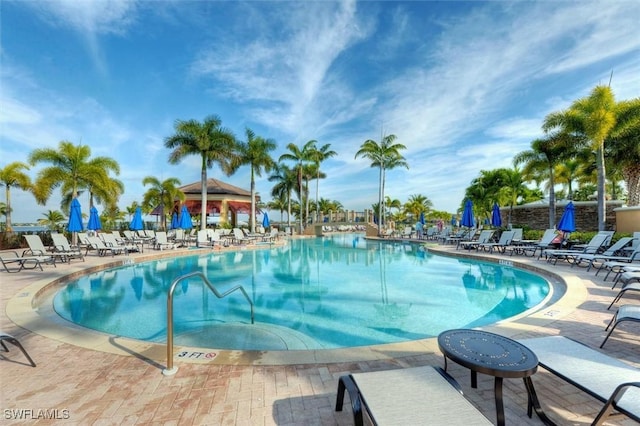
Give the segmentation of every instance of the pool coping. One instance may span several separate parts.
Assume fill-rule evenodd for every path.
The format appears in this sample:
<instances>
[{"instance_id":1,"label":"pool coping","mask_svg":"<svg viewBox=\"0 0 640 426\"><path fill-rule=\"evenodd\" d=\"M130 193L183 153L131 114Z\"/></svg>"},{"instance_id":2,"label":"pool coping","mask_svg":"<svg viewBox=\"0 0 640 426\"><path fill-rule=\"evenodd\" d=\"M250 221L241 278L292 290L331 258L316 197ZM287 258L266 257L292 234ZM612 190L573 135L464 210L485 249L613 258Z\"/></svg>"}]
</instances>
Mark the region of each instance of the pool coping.
<instances>
[{"instance_id":1,"label":"pool coping","mask_svg":"<svg viewBox=\"0 0 640 426\"><path fill-rule=\"evenodd\" d=\"M6 302L6 316L19 326L45 337L82 348L125 356L134 356L156 365L167 362L167 344L153 343L111 335L79 326L63 319L54 312L52 306L39 306L42 299L53 293L56 288L80 276L110 268L167 257L184 256L202 253L211 253L211 249L168 251L118 259L74 271L56 278L42 278L23 288ZM405 342L336 349L267 351L228 350L181 346L174 346L174 360L183 363L238 365L275 365L308 364L387 360L438 352L436 337ZM446 256L461 258L470 258L511 265L541 274L551 283L552 292L549 297L556 300L546 302L515 317L481 328L508 336L528 331L536 331L569 314L587 299L587 290L582 278L564 271L561 276L551 265L538 261L534 264L535 258L507 258L503 255L491 255L487 253L462 253L452 247L414 241L410 243L423 245L426 250Z\"/></svg>"}]
</instances>

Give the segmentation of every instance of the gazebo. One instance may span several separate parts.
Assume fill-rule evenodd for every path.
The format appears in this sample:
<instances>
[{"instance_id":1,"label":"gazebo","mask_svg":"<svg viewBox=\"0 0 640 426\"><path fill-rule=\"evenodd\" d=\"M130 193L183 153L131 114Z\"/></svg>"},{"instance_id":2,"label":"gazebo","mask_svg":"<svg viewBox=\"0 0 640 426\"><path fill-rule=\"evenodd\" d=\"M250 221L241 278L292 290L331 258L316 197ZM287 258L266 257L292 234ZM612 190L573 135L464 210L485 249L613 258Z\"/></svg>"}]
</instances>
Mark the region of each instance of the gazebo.
<instances>
[{"instance_id":1,"label":"gazebo","mask_svg":"<svg viewBox=\"0 0 640 426\"><path fill-rule=\"evenodd\" d=\"M213 178L207 179L207 204L206 209L207 215L212 215L219 212L220 218L220 224L225 223L230 221L233 226L236 226L238 221L237 217L238 213L249 214L251 207L251 192ZM192 216L201 214L201 182L199 181L180 187L179 190L185 194L185 199L184 203ZM256 194L256 203L260 200Z\"/></svg>"}]
</instances>

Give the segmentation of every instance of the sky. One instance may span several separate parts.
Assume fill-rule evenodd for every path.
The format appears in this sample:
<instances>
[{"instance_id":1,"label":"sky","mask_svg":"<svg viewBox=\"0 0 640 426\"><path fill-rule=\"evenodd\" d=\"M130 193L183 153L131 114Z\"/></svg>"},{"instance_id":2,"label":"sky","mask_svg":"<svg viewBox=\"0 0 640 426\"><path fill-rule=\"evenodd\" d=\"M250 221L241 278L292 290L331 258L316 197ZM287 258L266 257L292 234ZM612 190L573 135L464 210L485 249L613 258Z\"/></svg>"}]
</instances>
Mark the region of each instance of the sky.
<instances>
[{"instance_id":1,"label":"sky","mask_svg":"<svg viewBox=\"0 0 640 426\"><path fill-rule=\"evenodd\" d=\"M200 181L200 156L186 157L179 165L169 165L164 140L175 133L175 120L203 120L210 115L219 115L223 125L244 141L246 128L277 143L276 160L291 142L299 146L313 139L338 153L320 166L327 177L319 182L320 197L341 202L345 209L362 211L378 201L378 172L368 160L354 157L363 142L393 133L407 149L402 152L410 168L387 170L385 194L404 203L414 194L426 195L437 210L455 212L462 206L465 190L480 171L513 166L514 155L530 148L531 141L544 135L540 127L546 114L564 109L598 85L610 83L617 100L640 97L640 1L335 1L90 1L74 0L0 1L0 168L13 161L26 161L34 148L55 147L63 140L90 146L92 157L109 156L121 164L120 178L126 189L119 203L121 210L142 199L144 177L178 178L183 185ZM31 194L12 189L13 223L34 222L50 210L61 210L58 190L45 205L38 205ZM207 175L249 190L250 184L248 165L228 177L215 165ZM272 185L265 173L256 178L256 189L264 201L269 201ZM84 212L89 202L87 194L80 199ZM34 179L40 166L27 172ZM309 190L315 198L315 181Z\"/></svg>"}]
</instances>

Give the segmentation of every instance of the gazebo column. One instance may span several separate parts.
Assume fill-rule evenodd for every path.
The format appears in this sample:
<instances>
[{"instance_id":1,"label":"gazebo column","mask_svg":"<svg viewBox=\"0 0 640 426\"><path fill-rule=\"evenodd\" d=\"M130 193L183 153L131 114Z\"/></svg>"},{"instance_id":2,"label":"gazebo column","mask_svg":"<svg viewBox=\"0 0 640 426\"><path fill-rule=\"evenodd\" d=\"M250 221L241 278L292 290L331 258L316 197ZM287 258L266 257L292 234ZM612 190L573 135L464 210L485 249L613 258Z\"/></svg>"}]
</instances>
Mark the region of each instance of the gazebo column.
<instances>
[{"instance_id":1,"label":"gazebo column","mask_svg":"<svg viewBox=\"0 0 640 426\"><path fill-rule=\"evenodd\" d=\"M220 225L221 225L228 222L228 214L229 210L227 202L228 201L223 199L222 201L221 199L220 216ZM234 225L235 227L235 223L231 223Z\"/></svg>"}]
</instances>

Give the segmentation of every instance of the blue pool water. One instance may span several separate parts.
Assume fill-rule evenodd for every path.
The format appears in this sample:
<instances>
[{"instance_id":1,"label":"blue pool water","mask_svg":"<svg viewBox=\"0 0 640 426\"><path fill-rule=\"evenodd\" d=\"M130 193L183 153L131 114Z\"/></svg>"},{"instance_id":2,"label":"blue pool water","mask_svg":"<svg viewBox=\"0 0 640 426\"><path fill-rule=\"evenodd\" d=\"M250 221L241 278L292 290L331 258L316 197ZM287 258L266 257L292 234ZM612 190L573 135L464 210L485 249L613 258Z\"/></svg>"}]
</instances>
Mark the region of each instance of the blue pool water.
<instances>
[{"instance_id":1,"label":"blue pool water","mask_svg":"<svg viewBox=\"0 0 640 426\"><path fill-rule=\"evenodd\" d=\"M255 305L255 324L250 324L250 306L239 291L224 299L219 299L195 277L178 285L174 298L175 344L208 348L254 350L284 350L338 348L407 341L435 336L447 329L487 325L511 317L537 305L549 294L550 286L544 278L526 271L504 265L435 255L414 244L370 241L357 234L340 234L321 238L289 240L286 246L231 252L220 252L146 262L92 274L70 283L54 296L54 308L59 315L82 326L116 335L157 342L166 342L167 292L174 279L190 272L203 271L220 292L241 284Z\"/></svg>"}]
</instances>

